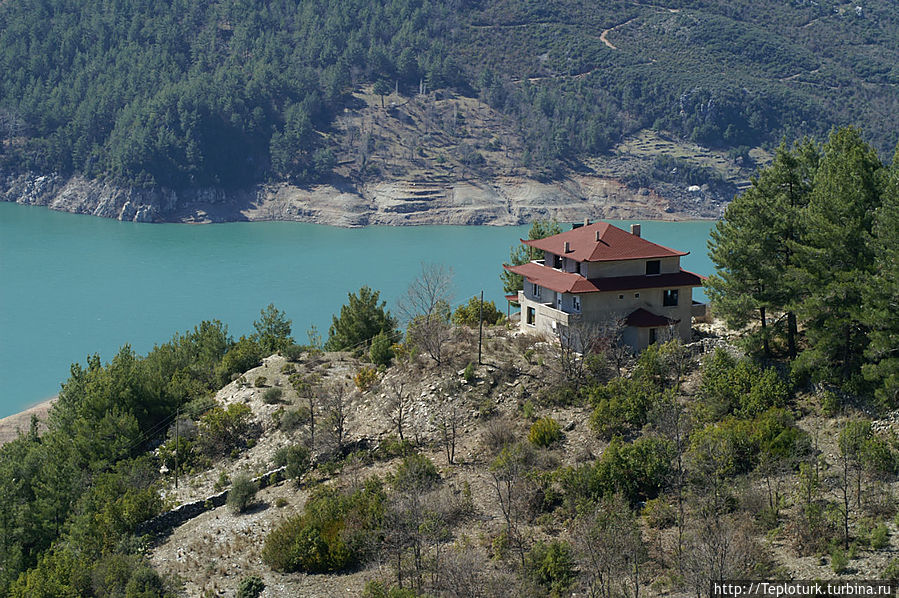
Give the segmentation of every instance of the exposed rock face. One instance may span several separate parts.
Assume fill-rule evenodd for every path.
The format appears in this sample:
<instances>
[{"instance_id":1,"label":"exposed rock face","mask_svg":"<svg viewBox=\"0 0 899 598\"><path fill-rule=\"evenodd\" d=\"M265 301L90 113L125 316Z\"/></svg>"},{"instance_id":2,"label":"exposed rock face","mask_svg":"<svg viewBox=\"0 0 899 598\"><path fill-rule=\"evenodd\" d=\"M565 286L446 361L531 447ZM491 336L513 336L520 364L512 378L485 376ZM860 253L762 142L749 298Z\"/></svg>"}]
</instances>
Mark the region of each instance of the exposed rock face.
<instances>
[{"instance_id":1,"label":"exposed rock face","mask_svg":"<svg viewBox=\"0 0 899 598\"><path fill-rule=\"evenodd\" d=\"M196 223L271 220L298 221L350 227L370 225L479 224L504 225L524 224L538 218L553 217L561 221L577 221L586 218L632 218L673 220L696 218L703 215L673 209L665 199L655 194L630 190L616 180L592 176L574 175L561 181L543 182L521 177L506 177L485 181L458 181L451 183L420 181L395 181L343 186L319 185L303 188L284 184L260 185L253 189L231 191L203 188L180 191L161 188L145 189L119 186L78 176L67 178L56 175L24 175L0 177L0 200L47 207L57 210L137 222L191 222Z\"/></svg>"}]
</instances>

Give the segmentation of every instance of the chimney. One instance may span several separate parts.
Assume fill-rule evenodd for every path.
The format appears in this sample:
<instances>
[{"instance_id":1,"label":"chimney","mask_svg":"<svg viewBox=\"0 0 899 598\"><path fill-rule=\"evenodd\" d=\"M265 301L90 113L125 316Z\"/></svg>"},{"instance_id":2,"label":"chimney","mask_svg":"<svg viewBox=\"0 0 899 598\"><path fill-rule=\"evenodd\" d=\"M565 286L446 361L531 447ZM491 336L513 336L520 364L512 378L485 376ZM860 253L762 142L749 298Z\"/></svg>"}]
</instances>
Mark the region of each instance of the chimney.
<instances>
[{"instance_id":1,"label":"chimney","mask_svg":"<svg viewBox=\"0 0 899 598\"><path fill-rule=\"evenodd\" d=\"M630 230L631 234L637 237L641 237L641 224L631 224L630 226Z\"/></svg>"},{"instance_id":2,"label":"chimney","mask_svg":"<svg viewBox=\"0 0 899 598\"><path fill-rule=\"evenodd\" d=\"M590 225L590 221L588 217L585 217L584 220L584 226L586 226Z\"/></svg>"},{"instance_id":3,"label":"chimney","mask_svg":"<svg viewBox=\"0 0 899 598\"><path fill-rule=\"evenodd\" d=\"M599 229L598 228L595 232L595 240L596 242L600 242L601 238L601 234Z\"/></svg>"},{"instance_id":4,"label":"chimney","mask_svg":"<svg viewBox=\"0 0 899 598\"><path fill-rule=\"evenodd\" d=\"M564 244L564 252L566 253L570 252L570 242L566 241Z\"/></svg>"}]
</instances>

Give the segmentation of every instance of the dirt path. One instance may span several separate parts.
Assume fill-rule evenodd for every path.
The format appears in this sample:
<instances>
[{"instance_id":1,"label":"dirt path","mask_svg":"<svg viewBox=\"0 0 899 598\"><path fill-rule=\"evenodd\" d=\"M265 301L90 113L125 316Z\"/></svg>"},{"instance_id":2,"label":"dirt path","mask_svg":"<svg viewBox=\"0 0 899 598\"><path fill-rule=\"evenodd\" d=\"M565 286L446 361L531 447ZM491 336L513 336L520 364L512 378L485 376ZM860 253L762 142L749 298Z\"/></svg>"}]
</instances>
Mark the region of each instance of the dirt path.
<instances>
[{"instance_id":1,"label":"dirt path","mask_svg":"<svg viewBox=\"0 0 899 598\"><path fill-rule=\"evenodd\" d=\"M617 50L617 47L610 42L607 38L608 33L614 29L614 28L607 29L602 32L600 36L600 40L608 47L613 50Z\"/></svg>"}]
</instances>

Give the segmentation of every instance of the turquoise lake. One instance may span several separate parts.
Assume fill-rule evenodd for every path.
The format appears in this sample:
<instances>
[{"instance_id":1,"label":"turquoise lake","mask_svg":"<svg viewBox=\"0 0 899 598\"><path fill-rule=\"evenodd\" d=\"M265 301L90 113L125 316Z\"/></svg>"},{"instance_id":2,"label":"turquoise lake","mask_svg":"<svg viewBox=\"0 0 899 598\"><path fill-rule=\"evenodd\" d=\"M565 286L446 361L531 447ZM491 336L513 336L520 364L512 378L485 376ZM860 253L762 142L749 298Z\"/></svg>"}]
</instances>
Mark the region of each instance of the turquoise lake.
<instances>
[{"instance_id":1,"label":"turquoise lake","mask_svg":"<svg viewBox=\"0 0 899 598\"><path fill-rule=\"evenodd\" d=\"M365 285L379 290L391 308L425 263L442 263L454 269L454 303L461 303L481 291L505 312L499 273L512 245L527 234L528 227L449 226L341 228L289 222L236 223L204 225L138 224L50 211L42 208L0 202L0 417L9 415L57 393L73 362L83 362L88 354L97 353L107 362L126 342L139 354L206 319L221 319L234 337L251 332L262 308L272 302L292 319L294 338L305 343L307 329L314 324L325 338L332 316L346 300L347 294ZM642 222L644 238L691 253L681 261L685 268L704 275L713 270L705 249L712 222ZM631 222L612 222L623 227Z\"/></svg>"}]
</instances>

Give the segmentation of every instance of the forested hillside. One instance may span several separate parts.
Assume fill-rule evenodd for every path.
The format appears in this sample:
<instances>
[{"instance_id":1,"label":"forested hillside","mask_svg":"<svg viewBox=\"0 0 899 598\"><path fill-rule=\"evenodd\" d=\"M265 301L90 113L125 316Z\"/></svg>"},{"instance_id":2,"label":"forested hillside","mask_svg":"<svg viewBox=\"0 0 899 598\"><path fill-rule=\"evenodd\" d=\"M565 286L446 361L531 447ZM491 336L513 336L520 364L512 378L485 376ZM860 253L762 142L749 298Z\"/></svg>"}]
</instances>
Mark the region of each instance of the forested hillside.
<instances>
[{"instance_id":1,"label":"forested hillside","mask_svg":"<svg viewBox=\"0 0 899 598\"><path fill-rule=\"evenodd\" d=\"M898 138L891 117L899 106L899 18L886 0L848 6L832 1L661 1L658 6L619 1L598 4L579 1L476 0L441 3L414 0L325 2L277 0L263 4L225 0L207 3L118 1L12 0L0 4L0 161L4 172L77 173L122 184L179 188L202 186L233 188L265 181L312 182L330 176L349 133L334 126L336 116L359 103L352 93L363 88L382 97L397 91L401 99L425 90L476 96L510 117L507 134L521 140L474 139L465 162L476 164L479 148L500 145L535 176L554 178L613 148L625 136L649 128L708 147L725 148L745 157L748 147L776 144L782 136L821 135L834 124L862 123L882 156L891 151ZM366 168L364 161L354 175L370 180L383 174Z\"/></svg>"}]
</instances>

